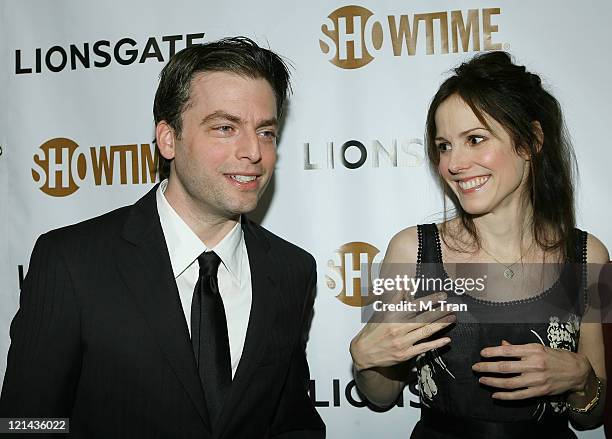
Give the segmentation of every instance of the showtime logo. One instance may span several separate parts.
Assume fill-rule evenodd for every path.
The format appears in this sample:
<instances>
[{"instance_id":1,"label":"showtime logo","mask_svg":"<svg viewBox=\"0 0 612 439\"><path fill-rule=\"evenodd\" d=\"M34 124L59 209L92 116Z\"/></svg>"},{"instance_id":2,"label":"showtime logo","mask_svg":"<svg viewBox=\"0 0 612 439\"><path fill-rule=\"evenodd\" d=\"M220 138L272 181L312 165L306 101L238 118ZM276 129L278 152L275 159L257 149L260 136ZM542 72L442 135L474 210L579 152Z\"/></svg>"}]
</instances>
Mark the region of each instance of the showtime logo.
<instances>
[{"instance_id":1,"label":"showtime logo","mask_svg":"<svg viewBox=\"0 0 612 439\"><path fill-rule=\"evenodd\" d=\"M371 244L364 242L349 242L339 247L332 258L327 262L326 281L327 285L341 302L347 305L355 307L363 307L373 302L375 296L369 296L368 292L371 279L378 277L378 273L372 273L373 265L378 268L383 256L377 248Z\"/></svg>"},{"instance_id":2,"label":"showtime logo","mask_svg":"<svg viewBox=\"0 0 612 439\"><path fill-rule=\"evenodd\" d=\"M358 69L368 64L379 54L391 54L396 57L405 56L414 56L424 51L428 55L487 50L500 50L503 44L493 42L493 34L498 32L498 25L492 22L493 16L502 14L500 8L471 9L464 11L458 10L375 17L373 12L363 6L349 5L333 11L321 26L320 48L332 64L344 69ZM424 43L418 44L424 39Z\"/></svg>"},{"instance_id":3,"label":"showtime logo","mask_svg":"<svg viewBox=\"0 0 612 439\"><path fill-rule=\"evenodd\" d=\"M155 183L158 158L155 147L146 143L91 147L85 152L79 152L79 145L71 139L63 138L54 138L43 143L40 147L40 151L32 157L37 169L32 168L32 177L35 182L43 181L39 189L47 195L55 197L64 197L75 193L84 182L89 175L95 186L121 184L121 185Z\"/></svg>"}]
</instances>

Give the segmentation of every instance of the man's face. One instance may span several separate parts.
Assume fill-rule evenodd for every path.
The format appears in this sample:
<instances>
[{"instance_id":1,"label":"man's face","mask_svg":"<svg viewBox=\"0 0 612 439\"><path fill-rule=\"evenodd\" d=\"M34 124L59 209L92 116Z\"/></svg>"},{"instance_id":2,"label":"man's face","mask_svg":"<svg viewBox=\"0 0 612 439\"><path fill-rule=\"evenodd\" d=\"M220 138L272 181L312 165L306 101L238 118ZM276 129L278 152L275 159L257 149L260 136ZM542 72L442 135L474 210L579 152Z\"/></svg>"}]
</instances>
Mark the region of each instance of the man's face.
<instances>
[{"instance_id":1,"label":"man's face","mask_svg":"<svg viewBox=\"0 0 612 439\"><path fill-rule=\"evenodd\" d=\"M172 161L169 182L165 194L170 203L189 214L221 219L232 219L255 208L271 177L276 161L277 112L275 96L272 88L266 80L249 78L226 72L206 72L195 76L192 82L190 99L182 115L182 135L178 139L171 128L163 121L158 124L157 133L161 154Z\"/></svg>"}]
</instances>

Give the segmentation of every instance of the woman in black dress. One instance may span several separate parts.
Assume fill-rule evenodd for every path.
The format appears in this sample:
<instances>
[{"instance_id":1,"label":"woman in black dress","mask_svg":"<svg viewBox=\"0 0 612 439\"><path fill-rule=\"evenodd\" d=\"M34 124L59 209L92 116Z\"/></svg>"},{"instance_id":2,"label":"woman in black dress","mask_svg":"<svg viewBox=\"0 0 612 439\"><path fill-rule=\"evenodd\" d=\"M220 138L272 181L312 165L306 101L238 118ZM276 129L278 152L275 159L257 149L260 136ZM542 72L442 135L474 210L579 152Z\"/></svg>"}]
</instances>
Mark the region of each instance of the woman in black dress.
<instances>
[{"instance_id":1,"label":"woman in black dress","mask_svg":"<svg viewBox=\"0 0 612 439\"><path fill-rule=\"evenodd\" d=\"M460 298L470 312L435 311L417 315L406 313L402 318L409 323L368 323L353 339L350 346L358 388L376 405L390 407L405 385L415 358L421 399L421 419L412 433L412 438L575 438L567 420L580 428L591 428L601 423L605 394L604 351L601 328L587 299L588 263L603 264L610 258L605 247L596 237L575 228L572 147L565 133L559 102L542 87L540 77L513 63L508 53L491 52L479 55L455 69L453 75L443 83L431 103L427 117L426 138L428 158L454 208L454 214L439 224L418 225L401 231L390 241L383 264L383 273L400 264L413 264L418 275L454 280L469 263L487 264L488 282L481 296L465 293ZM415 300L434 291L418 291Z\"/></svg>"}]
</instances>

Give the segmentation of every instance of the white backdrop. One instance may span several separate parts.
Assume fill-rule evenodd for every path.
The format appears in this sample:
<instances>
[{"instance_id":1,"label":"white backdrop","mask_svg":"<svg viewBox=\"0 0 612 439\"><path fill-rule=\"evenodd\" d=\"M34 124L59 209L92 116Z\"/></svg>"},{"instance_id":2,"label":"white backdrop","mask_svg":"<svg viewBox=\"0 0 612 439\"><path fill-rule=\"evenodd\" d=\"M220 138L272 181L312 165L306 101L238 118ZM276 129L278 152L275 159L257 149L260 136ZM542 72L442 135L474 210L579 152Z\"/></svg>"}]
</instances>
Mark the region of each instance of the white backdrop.
<instances>
[{"instance_id":1,"label":"white backdrop","mask_svg":"<svg viewBox=\"0 0 612 439\"><path fill-rule=\"evenodd\" d=\"M358 295L351 297L346 276L358 276L343 265L380 259L391 236L404 227L437 219L442 209L441 196L425 166L422 142L427 104L448 70L481 49L500 48L510 51L518 61L543 76L544 82L562 103L575 146L581 175L578 187L578 224L612 247L609 166L612 160L606 128L610 125L612 93L608 78L612 63L606 48L611 38L612 3L606 0L564 4L551 0L524 2L505 0L414 0L410 2L365 0L352 4L331 0L297 3L278 0L226 2L184 1L171 4L160 0L87 2L68 0L45 2L0 0L0 103L0 260L0 380L5 372L10 322L18 306L20 264L25 272L36 236L48 230L78 221L133 202L151 187L146 160L153 134L152 105L158 74L169 55L171 38L179 51L189 38L198 43L241 33L287 57L294 66L293 87L279 149L279 159L273 185L255 215L266 227L315 254L319 269L318 297L308 350L314 393L330 438L369 437L404 438L418 418L418 410L409 405L418 399L406 388L403 406L379 414L362 407L351 382L348 342L361 326ZM473 34L452 36L458 17L467 23L471 19ZM413 32L408 45L400 33L407 23ZM75 49L90 56L89 63L72 54ZM601 430L580 435L585 438L604 437Z\"/></svg>"}]
</instances>

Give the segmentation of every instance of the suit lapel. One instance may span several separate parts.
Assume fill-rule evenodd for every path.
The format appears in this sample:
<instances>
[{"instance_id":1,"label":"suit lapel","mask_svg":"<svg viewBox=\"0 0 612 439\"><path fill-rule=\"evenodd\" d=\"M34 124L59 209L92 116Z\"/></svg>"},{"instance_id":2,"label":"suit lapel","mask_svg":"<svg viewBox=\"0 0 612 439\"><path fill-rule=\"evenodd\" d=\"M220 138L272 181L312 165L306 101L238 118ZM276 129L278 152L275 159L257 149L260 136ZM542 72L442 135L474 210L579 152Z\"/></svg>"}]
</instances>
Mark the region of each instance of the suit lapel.
<instances>
[{"instance_id":1,"label":"suit lapel","mask_svg":"<svg viewBox=\"0 0 612 439\"><path fill-rule=\"evenodd\" d=\"M171 267L171 263L160 222L156 204L156 185L152 190L134 205L123 229L123 246L117 253L118 268L134 299L156 337L160 349L195 406L205 425L210 427L203 393L196 366L192 347L177 288Z\"/></svg>"},{"instance_id":2,"label":"suit lapel","mask_svg":"<svg viewBox=\"0 0 612 439\"><path fill-rule=\"evenodd\" d=\"M262 345L267 339L266 335L270 329L271 317L273 313L272 307L278 302L275 298L277 291L273 268L274 264L269 255L269 244L256 225L245 219L243 226L244 235L249 261L252 289L252 302L245 342L240 361L232 383L231 389L225 400L215 431L220 433L224 431L225 427L230 420L234 409L244 396L244 390L247 386L263 352Z\"/></svg>"}]
</instances>

